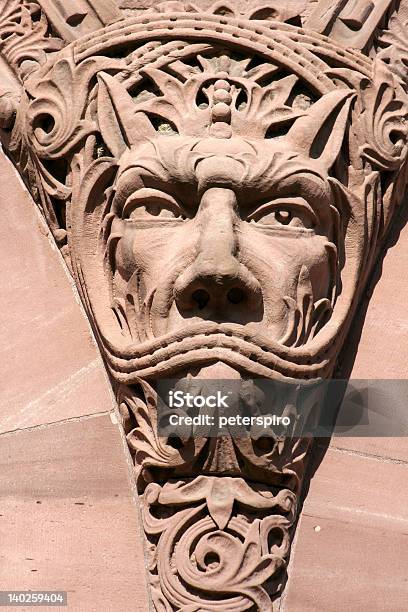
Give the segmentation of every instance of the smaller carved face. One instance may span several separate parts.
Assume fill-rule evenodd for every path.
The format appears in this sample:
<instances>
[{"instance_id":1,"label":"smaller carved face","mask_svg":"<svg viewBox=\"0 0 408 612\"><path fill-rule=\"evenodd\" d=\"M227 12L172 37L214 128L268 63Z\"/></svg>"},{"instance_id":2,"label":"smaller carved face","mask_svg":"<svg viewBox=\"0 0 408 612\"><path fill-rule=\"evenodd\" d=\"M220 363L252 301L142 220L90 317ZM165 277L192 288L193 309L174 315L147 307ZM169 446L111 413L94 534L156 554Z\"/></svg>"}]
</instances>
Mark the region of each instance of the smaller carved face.
<instances>
[{"instance_id":1,"label":"smaller carved face","mask_svg":"<svg viewBox=\"0 0 408 612\"><path fill-rule=\"evenodd\" d=\"M159 337L206 320L245 325L249 332L264 331L275 339L293 345L307 341L330 309L329 295L332 287L333 220L331 207L332 195L320 162L308 159L288 149L287 142L253 141L235 138L229 140L160 136L153 141L130 149L122 157L114 192L112 208L115 214L112 232L121 236L115 252L114 294L123 296L130 319L140 337ZM140 321L140 312L145 312L144 321Z\"/></svg>"}]
</instances>

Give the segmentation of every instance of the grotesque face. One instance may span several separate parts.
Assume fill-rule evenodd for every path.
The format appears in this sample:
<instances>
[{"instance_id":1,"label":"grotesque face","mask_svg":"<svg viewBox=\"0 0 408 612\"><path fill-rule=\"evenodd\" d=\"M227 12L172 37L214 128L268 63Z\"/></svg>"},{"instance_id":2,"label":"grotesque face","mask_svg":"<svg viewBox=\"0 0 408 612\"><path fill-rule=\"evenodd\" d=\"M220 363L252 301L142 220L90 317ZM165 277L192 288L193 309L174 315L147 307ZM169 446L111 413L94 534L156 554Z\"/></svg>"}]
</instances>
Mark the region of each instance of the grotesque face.
<instances>
[{"instance_id":1,"label":"grotesque face","mask_svg":"<svg viewBox=\"0 0 408 612\"><path fill-rule=\"evenodd\" d=\"M107 74L99 74L98 106L101 126L103 138L116 160L115 177L106 193L98 220L102 227L98 250L104 254L104 274L108 280L111 308L129 345L147 347L136 358L152 353L157 345L179 356L187 351L176 344L188 336L196 343L190 347L188 370L215 362L225 362L239 372L251 371L249 362L258 363L258 357L252 350L270 353L270 345L297 349L312 340L330 319L338 290L338 274L345 245L344 232L350 213L347 198L330 172L341 150L353 95L349 89L332 90L313 103L310 98L291 92L299 79L289 76L278 79L266 88L234 78L226 71L192 78L189 115L182 116L174 98L158 120L156 113L167 100L162 95L146 99L139 93L133 100L126 88ZM144 376L186 370L185 359L173 359L169 367L142 370ZM164 91L181 87L180 100L188 87L174 78L162 85L162 73L153 75ZM92 191L82 197L89 212L94 207ZM253 106L264 120L257 124ZM198 104L203 91L208 104ZM244 91L246 102L239 102Z\"/></svg>"},{"instance_id":2,"label":"grotesque face","mask_svg":"<svg viewBox=\"0 0 408 612\"><path fill-rule=\"evenodd\" d=\"M119 410L135 462L135 476L142 499L143 524L148 544L151 593L157 610L272 610L269 595L280 591L310 440L297 430L300 381L307 379L311 407L304 420L313 422L322 404L314 389L322 378L330 377L385 232L406 186L407 132L406 94L394 80L390 66L313 31L313 16L300 14L297 8L261 9L244 17L216 3L208 14L172 1L149 14L122 19L67 46L36 71L25 61L33 34L41 31L42 21L20 37L31 8L24 6L17 36L5 40L27 78L9 146L67 257L114 384ZM158 410L161 405L158 379L174 378L181 387L192 380L200 391L210 379L236 378L239 400L257 414L266 406L277 414L294 416L292 429L238 435L195 436L192 429L175 440L160 434ZM263 378L293 383L286 394L262 393ZM288 10L306 21L307 29L274 20ZM43 48L53 50L47 31L44 27ZM316 21L328 28L328 11ZM336 7L332 17L346 23Z\"/></svg>"},{"instance_id":3,"label":"grotesque face","mask_svg":"<svg viewBox=\"0 0 408 612\"><path fill-rule=\"evenodd\" d=\"M333 232L332 191L320 164L306 159L288 148L287 142L259 142L241 138L223 139L207 138L201 139L183 138L175 136L162 136L142 146L130 149L122 158L113 196L112 207L115 217L111 227L112 235L120 236L115 251L114 295L123 296L132 337L142 339L173 333L201 322L234 323L245 327L248 334L259 332L288 345L302 343L312 336L329 312L333 273Z\"/></svg>"},{"instance_id":4,"label":"grotesque face","mask_svg":"<svg viewBox=\"0 0 408 612\"><path fill-rule=\"evenodd\" d=\"M387 67L333 48L316 39L318 51L304 51L298 29L273 29L273 44L249 24L252 52L239 44L225 47L208 31L194 45L170 36L169 42L148 41L118 59L93 55L84 43L28 83L32 102L27 102L30 140L38 158L44 186L52 196L68 199L66 219L70 262L114 379L119 383L134 384L138 379L171 376L220 362L247 376L316 379L330 376L375 254L379 237L388 223L395 198L392 186L405 154L404 107ZM55 179L61 168L54 161L72 150L64 186ZM70 115L62 91L72 81L71 94L81 84ZM132 37L144 36L143 22L132 24ZM52 84L53 98L41 97L48 80ZM172 33L175 20L162 17Z\"/></svg>"},{"instance_id":5,"label":"grotesque face","mask_svg":"<svg viewBox=\"0 0 408 612\"><path fill-rule=\"evenodd\" d=\"M69 54L58 59L52 67L31 81L28 108L29 136L36 151L43 184L53 197L69 198L66 216L70 262L114 379L119 383L132 384L139 379L178 375L214 363L225 363L240 375L310 379L329 376L355 306L362 276L368 272L381 222L380 211L387 213L392 196L376 167L399 168L404 152L400 118L401 104L382 95L376 84L366 77L367 67L358 65L361 74L342 67L329 79L327 65L313 55L306 70L300 55L297 67L284 54L272 60L265 47L262 55L230 52L215 46L177 44L178 51L159 55L148 42L143 52L135 51L122 61L89 57L76 68ZM69 80L82 85L70 115L62 92ZM64 186L52 175L61 171L55 161L72 149ZM353 56L342 53L337 62L356 67ZM52 83L53 100L41 95L48 82ZM313 62L327 68L317 77L312 71ZM279 34L290 48L292 31ZM378 83L391 81L383 66ZM176 43L170 42L163 47L171 50Z\"/></svg>"}]
</instances>

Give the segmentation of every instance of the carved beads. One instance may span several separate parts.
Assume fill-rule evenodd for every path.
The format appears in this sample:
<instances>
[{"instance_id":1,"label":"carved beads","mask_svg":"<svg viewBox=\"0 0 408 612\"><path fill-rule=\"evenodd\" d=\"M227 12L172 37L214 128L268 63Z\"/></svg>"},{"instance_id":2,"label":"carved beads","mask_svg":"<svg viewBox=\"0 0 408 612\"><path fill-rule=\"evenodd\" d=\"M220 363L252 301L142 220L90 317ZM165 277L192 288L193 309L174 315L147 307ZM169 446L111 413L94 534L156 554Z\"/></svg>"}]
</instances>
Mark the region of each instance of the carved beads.
<instances>
[{"instance_id":1,"label":"carved beads","mask_svg":"<svg viewBox=\"0 0 408 612\"><path fill-rule=\"evenodd\" d=\"M231 138L232 134L231 121L231 108L232 100L230 83L224 79L228 78L228 73L217 73L218 80L214 84L213 104L211 110L211 116L212 126L210 132L210 134L218 138Z\"/></svg>"}]
</instances>

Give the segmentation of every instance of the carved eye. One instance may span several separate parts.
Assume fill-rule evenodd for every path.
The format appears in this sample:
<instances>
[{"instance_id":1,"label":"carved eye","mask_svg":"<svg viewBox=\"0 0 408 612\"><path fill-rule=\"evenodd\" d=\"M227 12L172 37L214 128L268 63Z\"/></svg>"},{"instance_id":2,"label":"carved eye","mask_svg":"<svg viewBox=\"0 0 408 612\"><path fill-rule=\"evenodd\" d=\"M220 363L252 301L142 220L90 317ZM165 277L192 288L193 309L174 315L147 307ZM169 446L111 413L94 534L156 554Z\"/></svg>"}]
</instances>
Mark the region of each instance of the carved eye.
<instances>
[{"instance_id":1,"label":"carved eye","mask_svg":"<svg viewBox=\"0 0 408 612\"><path fill-rule=\"evenodd\" d=\"M275 220L283 225L289 225L294 218L292 212L288 210L282 209L281 210L277 210L275 213Z\"/></svg>"},{"instance_id":2,"label":"carved eye","mask_svg":"<svg viewBox=\"0 0 408 612\"><path fill-rule=\"evenodd\" d=\"M295 198L290 200L269 202L260 206L257 210L248 217L247 221L269 227L276 227L285 226L295 229L310 229L314 228L317 222L316 216L309 204L302 198Z\"/></svg>"},{"instance_id":3,"label":"carved eye","mask_svg":"<svg viewBox=\"0 0 408 612\"><path fill-rule=\"evenodd\" d=\"M122 215L122 219L137 220L170 220L175 219L184 220L186 216L183 210L175 199L167 193L154 189L143 188L132 194L127 200L123 208Z\"/></svg>"}]
</instances>

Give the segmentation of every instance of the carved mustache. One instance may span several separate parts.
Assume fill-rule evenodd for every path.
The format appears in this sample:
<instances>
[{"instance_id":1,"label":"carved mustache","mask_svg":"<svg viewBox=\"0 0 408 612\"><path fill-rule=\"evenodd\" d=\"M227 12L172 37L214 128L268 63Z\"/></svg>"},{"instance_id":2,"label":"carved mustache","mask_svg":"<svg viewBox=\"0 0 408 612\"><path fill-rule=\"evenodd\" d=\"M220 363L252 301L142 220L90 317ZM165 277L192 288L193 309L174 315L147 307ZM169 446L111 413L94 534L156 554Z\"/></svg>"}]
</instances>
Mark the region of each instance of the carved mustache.
<instances>
[{"instance_id":1,"label":"carved mustache","mask_svg":"<svg viewBox=\"0 0 408 612\"><path fill-rule=\"evenodd\" d=\"M141 378L147 379L171 374L189 367L203 365L213 361L220 361L250 375L260 377L305 379L325 378L331 366L332 353L335 349L334 345L320 354L318 350L314 356L307 352L285 346L261 333L249 333L244 326L233 323L224 323L218 324L211 321L204 321L137 345L132 344L126 349L120 351L105 339L105 347L108 365L115 379L126 384L134 384Z\"/></svg>"},{"instance_id":2,"label":"carved mustache","mask_svg":"<svg viewBox=\"0 0 408 612\"><path fill-rule=\"evenodd\" d=\"M280 339L272 341L268 335L268 329L265 324L265 332L249 330L246 326L235 323L216 323L210 320L193 323L173 332L156 338L151 319L152 304L157 291L157 287L147 291L138 273L134 273L128 284L127 300L125 308L117 301L114 305L118 318L126 322L133 342L127 351L118 354L113 346L108 347L109 363L113 376L129 385L141 377L145 378L163 376L171 372L205 364L212 361L222 361L253 376L307 378L324 376L329 360L309 359L313 364L288 356L288 350L305 345L318 331L332 312L332 306L327 297L314 302L312 284L304 265L299 273L296 300L288 296L283 298L288 310L286 330Z\"/></svg>"}]
</instances>

